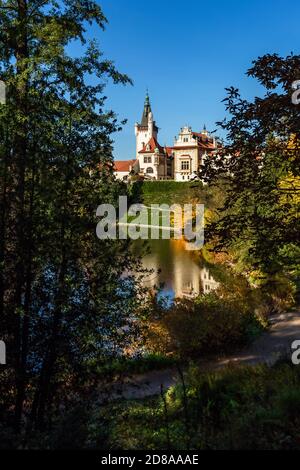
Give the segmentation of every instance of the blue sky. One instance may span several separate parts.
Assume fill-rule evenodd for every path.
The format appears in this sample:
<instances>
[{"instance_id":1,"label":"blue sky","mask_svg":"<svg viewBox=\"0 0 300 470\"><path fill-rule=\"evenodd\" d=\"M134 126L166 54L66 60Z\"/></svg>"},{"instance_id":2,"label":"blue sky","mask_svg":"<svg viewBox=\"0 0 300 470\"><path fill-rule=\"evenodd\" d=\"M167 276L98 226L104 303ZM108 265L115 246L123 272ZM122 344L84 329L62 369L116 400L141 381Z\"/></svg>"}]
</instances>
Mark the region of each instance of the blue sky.
<instances>
[{"instance_id":1,"label":"blue sky","mask_svg":"<svg viewBox=\"0 0 300 470\"><path fill-rule=\"evenodd\" d=\"M202 129L204 122L209 130L216 129L215 122L222 119L225 114L224 105L221 101L225 95L224 88L233 85L240 89L244 97L250 98L256 94L261 94L261 90L255 81L245 76L245 72L251 65L252 60L266 53L278 53L285 56L291 52L299 53L300 37L300 0L184 0L98 0L109 22L104 33L97 33L97 39L106 57L114 61L120 71L128 74L134 80L134 86L108 86L106 92L108 96L107 106L115 111L120 119L127 118L128 122L122 132L114 135L115 145L114 155L116 159L134 158L135 150L134 123L141 118L146 88L148 86L155 120L160 128L159 143L172 145L179 128L186 124L191 125L195 131Z\"/></svg>"}]
</instances>

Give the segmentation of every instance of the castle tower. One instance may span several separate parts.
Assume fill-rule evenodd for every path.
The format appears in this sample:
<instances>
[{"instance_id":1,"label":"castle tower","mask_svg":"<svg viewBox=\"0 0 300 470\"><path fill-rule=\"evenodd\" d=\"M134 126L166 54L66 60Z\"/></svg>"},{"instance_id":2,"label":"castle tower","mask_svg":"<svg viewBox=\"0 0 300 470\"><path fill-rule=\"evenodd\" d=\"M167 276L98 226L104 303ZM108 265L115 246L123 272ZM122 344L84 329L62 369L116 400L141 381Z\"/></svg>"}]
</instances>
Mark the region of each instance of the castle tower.
<instances>
[{"instance_id":1,"label":"castle tower","mask_svg":"<svg viewBox=\"0 0 300 470\"><path fill-rule=\"evenodd\" d=\"M157 140L158 129L154 121L148 92L147 92L145 100L143 112L141 122L135 124L136 146L136 157L138 158L139 153L144 147L151 139L153 137Z\"/></svg>"}]
</instances>

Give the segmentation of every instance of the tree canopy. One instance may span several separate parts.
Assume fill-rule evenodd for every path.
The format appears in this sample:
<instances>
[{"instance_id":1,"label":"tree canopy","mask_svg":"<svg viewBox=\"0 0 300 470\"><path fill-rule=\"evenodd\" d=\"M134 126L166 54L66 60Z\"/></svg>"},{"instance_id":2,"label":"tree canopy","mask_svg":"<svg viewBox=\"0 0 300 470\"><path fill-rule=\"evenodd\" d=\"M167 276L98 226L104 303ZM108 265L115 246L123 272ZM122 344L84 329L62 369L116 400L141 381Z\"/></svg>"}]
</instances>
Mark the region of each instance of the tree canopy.
<instances>
[{"instance_id":1,"label":"tree canopy","mask_svg":"<svg viewBox=\"0 0 300 470\"><path fill-rule=\"evenodd\" d=\"M268 54L257 59L247 73L249 77L256 78L266 91L262 97L256 97L252 102L242 98L239 91L232 87L227 90L227 96L224 100L229 117L219 124L226 132L227 139L218 156L208 159L201 176L212 185L221 179L226 181L226 196L223 206L219 208L217 220L210 225L207 232L209 238L214 240L216 251L235 249L243 257L246 264L260 269L265 273L273 274L282 270L297 276L300 258L299 241L300 139L300 107L292 103L293 84L300 76L300 56L293 55L283 58L275 54Z\"/></svg>"},{"instance_id":2,"label":"tree canopy","mask_svg":"<svg viewBox=\"0 0 300 470\"><path fill-rule=\"evenodd\" d=\"M134 336L136 328L132 316L137 314L139 298L134 283L122 279L123 272L134 264L125 241L101 241L96 238L96 209L99 204L110 202L116 204L119 194L126 194L126 187L115 181L111 170L112 154L112 134L122 128L114 112L106 109L104 90L108 80L124 85L132 82L127 76L118 72L112 62L103 58L98 45L93 41L87 41L87 31L92 23L103 30L106 20L100 7L94 0L66 0L62 2L33 0L0 1L0 79L6 83L7 103L0 106L0 163L1 241L0 252L1 274L0 278L1 338L7 345L7 368L1 379L1 422L11 422L17 432L23 429L26 417L27 429L46 427L59 404L68 396L68 385L83 383L96 357L98 361L124 351ZM70 55L69 45L76 42L79 55Z\"/></svg>"}]
</instances>

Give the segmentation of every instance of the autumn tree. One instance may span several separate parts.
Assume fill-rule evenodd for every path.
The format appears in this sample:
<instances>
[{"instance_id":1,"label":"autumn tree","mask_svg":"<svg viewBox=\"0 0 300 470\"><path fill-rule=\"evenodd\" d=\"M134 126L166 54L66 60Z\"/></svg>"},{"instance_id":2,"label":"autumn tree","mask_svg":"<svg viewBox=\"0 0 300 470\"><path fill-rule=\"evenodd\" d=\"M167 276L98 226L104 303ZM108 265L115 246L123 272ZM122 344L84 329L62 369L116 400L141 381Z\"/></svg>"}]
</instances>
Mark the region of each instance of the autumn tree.
<instances>
[{"instance_id":1,"label":"autumn tree","mask_svg":"<svg viewBox=\"0 0 300 470\"><path fill-rule=\"evenodd\" d=\"M216 252L230 250L242 258L245 267L258 269L262 272L271 276L279 272L284 272L295 279L299 275L300 255L299 243L300 139L300 106L292 103L293 83L300 78L300 56L292 55L284 58L269 54L255 60L247 76L257 79L265 91L264 95L249 102L241 97L239 90L232 88L227 89L228 94L225 101L228 118L219 124L227 135L226 143L218 156L210 158L201 173L202 177L213 185L221 181L226 183L226 195L224 204L218 209L218 219L207 229L207 236L213 241Z\"/></svg>"}]
</instances>

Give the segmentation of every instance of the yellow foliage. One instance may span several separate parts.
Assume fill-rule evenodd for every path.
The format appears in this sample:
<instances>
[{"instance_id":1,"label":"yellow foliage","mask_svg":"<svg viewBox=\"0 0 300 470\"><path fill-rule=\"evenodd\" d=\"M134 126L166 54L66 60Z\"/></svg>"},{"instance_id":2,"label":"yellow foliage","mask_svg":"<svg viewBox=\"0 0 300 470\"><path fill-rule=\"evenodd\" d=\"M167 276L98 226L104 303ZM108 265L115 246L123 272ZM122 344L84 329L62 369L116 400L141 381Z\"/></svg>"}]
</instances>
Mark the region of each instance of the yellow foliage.
<instances>
[{"instance_id":1,"label":"yellow foliage","mask_svg":"<svg viewBox=\"0 0 300 470\"><path fill-rule=\"evenodd\" d=\"M282 192L282 195L280 199L280 203L284 205L284 204L299 205L300 201L300 177L298 176L294 176L290 173L289 175L281 179L280 183L279 184L279 188Z\"/></svg>"}]
</instances>

